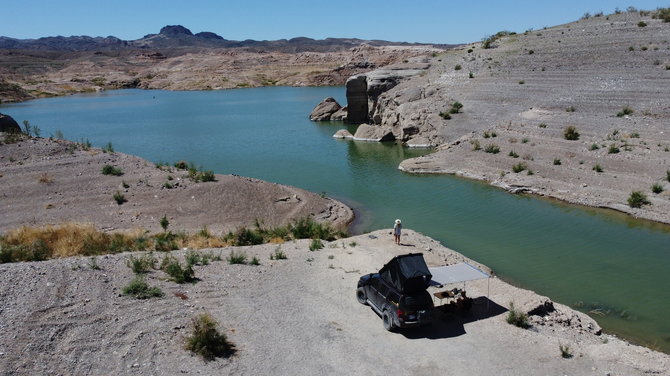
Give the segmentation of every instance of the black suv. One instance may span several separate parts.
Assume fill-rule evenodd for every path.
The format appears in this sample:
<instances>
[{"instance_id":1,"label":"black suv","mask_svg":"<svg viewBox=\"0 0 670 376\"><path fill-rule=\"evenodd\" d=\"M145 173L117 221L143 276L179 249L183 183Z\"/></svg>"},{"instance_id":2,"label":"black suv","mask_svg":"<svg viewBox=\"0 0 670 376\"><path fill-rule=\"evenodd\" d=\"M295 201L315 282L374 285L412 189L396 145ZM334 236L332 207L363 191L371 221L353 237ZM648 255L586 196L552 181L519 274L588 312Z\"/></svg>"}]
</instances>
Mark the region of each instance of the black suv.
<instances>
[{"instance_id":1,"label":"black suv","mask_svg":"<svg viewBox=\"0 0 670 376\"><path fill-rule=\"evenodd\" d=\"M421 253L396 256L377 273L370 273L359 278L357 289L357 299L362 304L368 304L376 313L380 315L383 321L384 328L390 331L399 328L427 325L431 323L433 304L431 296L426 289L429 285L432 277Z\"/></svg>"}]
</instances>

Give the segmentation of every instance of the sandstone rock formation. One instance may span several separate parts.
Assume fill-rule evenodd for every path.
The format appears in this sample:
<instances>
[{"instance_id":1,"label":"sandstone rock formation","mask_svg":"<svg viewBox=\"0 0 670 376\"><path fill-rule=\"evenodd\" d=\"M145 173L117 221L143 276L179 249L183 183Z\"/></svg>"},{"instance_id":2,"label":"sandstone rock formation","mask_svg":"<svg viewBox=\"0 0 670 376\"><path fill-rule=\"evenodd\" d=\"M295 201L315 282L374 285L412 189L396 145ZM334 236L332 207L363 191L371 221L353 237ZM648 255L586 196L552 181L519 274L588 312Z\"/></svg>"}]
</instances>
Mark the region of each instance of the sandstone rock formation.
<instances>
[{"instance_id":1,"label":"sandstone rock formation","mask_svg":"<svg viewBox=\"0 0 670 376\"><path fill-rule=\"evenodd\" d=\"M20 126L19 125L11 116L0 113L0 132L5 132L9 133L20 132L21 130Z\"/></svg>"},{"instance_id":2,"label":"sandstone rock formation","mask_svg":"<svg viewBox=\"0 0 670 376\"><path fill-rule=\"evenodd\" d=\"M348 107L344 106L334 113L331 116L330 120L333 121L347 121L348 117Z\"/></svg>"},{"instance_id":3,"label":"sandstone rock formation","mask_svg":"<svg viewBox=\"0 0 670 376\"><path fill-rule=\"evenodd\" d=\"M348 130L344 129L339 129L333 136L333 138L344 139L351 139L354 137Z\"/></svg>"},{"instance_id":4,"label":"sandstone rock formation","mask_svg":"<svg viewBox=\"0 0 670 376\"><path fill-rule=\"evenodd\" d=\"M353 138L354 140L361 141L372 141L379 142L392 141L396 139L393 133L390 129L383 127L367 124L364 123L359 126Z\"/></svg>"},{"instance_id":5,"label":"sandstone rock formation","mask_svg":"<svg viewBox=\"0 0 670 376\"><path fill-rule=\"evenodd\" d=\"M336 100L331 97L326 98L317 105L310 114L309 119L313 121L327 121L331 120L331 116L342 108Z\"/></svg>"}]
</instances>

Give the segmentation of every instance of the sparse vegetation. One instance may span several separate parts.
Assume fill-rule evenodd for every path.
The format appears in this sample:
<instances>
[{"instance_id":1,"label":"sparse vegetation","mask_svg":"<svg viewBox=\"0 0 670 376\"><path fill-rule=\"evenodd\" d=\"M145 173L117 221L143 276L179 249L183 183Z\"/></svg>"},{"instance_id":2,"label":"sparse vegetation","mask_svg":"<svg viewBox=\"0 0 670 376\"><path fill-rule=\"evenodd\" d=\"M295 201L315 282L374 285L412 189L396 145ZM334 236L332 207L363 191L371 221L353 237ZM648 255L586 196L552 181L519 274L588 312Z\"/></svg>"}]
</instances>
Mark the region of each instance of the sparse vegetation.
<instances>
[{"instance_id":1,"label":"sparse vegetation","mask_svg":"<svg viewBox=\"0 0 670 376\"><path fill-rule=\"evenodd\" d=\"M106 164L102 167L101 172L103 175L107 175L120 176L124 174L122 170L120 168Z\"/></svg>"},{"instance_id":2,"label":"sparse vegetation","mask_svg":"<svg viewBox=\"0 0 670 376\"><path fill-rule=\"evenodd\" d=\"M142 276L136 276L131 282L122 289L122 294L131 296L137 299L147 299L155 297L161 297L165 294L157 287L150 287Z\"/></svg>"},{"instance_id":3,"label":"sparse vegetation","mask_svg":"<svg viewBox=\"0 0 670 376\"><path fill-rule=\"evenodd\" d=\"M457 101L455 101L452 105L449 111L450 114L454 114L459 113L462 108L463 108L463 104Z\"/></svg>"},{"instance_id":4,"label":"sparse vegetation","mask_svg":"<svg viewBox=\"0 0 670 376\"><path fill-rule=\"evenodd\" d=\"M525 163L521 162L520 163L513 165L512 170L515 173L519 173L527 169L527 165Z\"/></svg>"},{"instance_id":5,"label":"sparse vegetation","mask_svg":"<svg viewBox=\"0 0 670 376\"><path fill-rule=\"evenodd\" d=\"M475 151L481 150L481 146L479 140L475 139L473 140L470 141L470 142L472 146L472 150Z\"/></svg>"},{"instance_id":6,"label":"sparse vegetation","mask_svg":"<svg viewBox=\"0 0 670 376\"><path fill-rule=\"evenodd\" d=\"M444 111L446 112L441 112L440 111L439 116L446 120L450 120L451 118L451 116L448 111Z\"/></svg>"},{"instance_id":7,"label":"sparse vegetation","mask_svg":"<svg viewBox=\"0 0 670 376\"><path fill-rule=\"evenodd\" d=\"M650 202L647 198L645 194L640 191L633 191L627 200L628 204L631 208L640 208L644 205L650 204Z\"/></svg>"},{"instance_id":8,"label":"sparse vegetation","mask_svg":"<svg viewBox=\"0 0 670 376\"><path fill-rule=\"evenodd\" d=\"M597 171L595 172L599 173L603 172L603 168L599 165L601 164L597 164L592 167L592 170Z\"/></svg>"},{"instance_id":9,"label":"sparse vegetation","mask_svg":"<svg viewBox=\"0 0 670 376\"><path fill-rule=\"evenodd\" d=\"M312 239L312 240L309 246L310 251L314 251L322 249L324 246L323 242L319 239Z\"/></svg>"},{"instance_id":10,"label":"sparse vegetation","mask_svg":"<svg viewBox=\"0 0 670 376\"><path fill-rule=\"evenodd\" d=\"M567 140L579 140L580 135L575 126L569 126L565 128L564 133L564 138Z\"/></svg>"},{"instance_id":11,"label":"sparse vegetation","mask_svg":"<svg viewBox=\"0 0 670 376\"><path fill-rule=\"evenodd\" d=\"M546 128L547 126L547 124L545 123L540 123L538 126L541 128Z\"/></svg>"},{"instance_id":12,"label":"sparse vegetation","mask_svg":"<svg viewBox=\"0 0 670 376\"><path fill-rule=\"evenodd\" d=\"M43 184L49 184L53 183L54 179L51 175L45 172L46 173L42 173L39 178L38 181Z\"/></svg>"},{"instance_id":13,"label":"sparse vegetation","mask_svg":"<svg viewBox=\"0 0 670 376\"><path fill-rule=\"evenodd\" d=\"M639 21L637 25L639 27L646 27L647 25L647 23L643 21Z\"/></svg>"},{"instance_id":14,"label":"sparse vegetation","mask_svg":"<svg viewBox=\"0 0 670 376\"><path fill-rule=\"evenodd\" d=\"M611 144L608 149L608 154L615 154L620 152L620 150L616 145L612 144Z\"/></svg>"},{"instance_id":15,"label":"sparse vegetation","mask_svg":"<svg viewBox=\"0 0 670 376\"><path fill-rule=\"evenodd\" d=\"M163 231L167 231L167 229L170 223L165 214L160 220L159 223Z\"/></svg>"},{"instance_id":16,"label":"sparse vegetation","mask_svg":"<svg viewBox=\"0 0 670 376\"><path fill-rule=\"evenodd\" d=\"M573 106L570 106L566 108L566 112L575 112L576 110L577 109Z\"/></svg>"},{"instance_id":17,"label":"sparse vegetation","mask_svg":"<svg viewBox=\"0 0 670 376\"><path fill-rule=\"evenodd\" d=\"M573 356L571 352L570 347L567 345L563 345L559 343L559 348L562 358L563 358L567 359L572 357Z\"/></svg>"},{"instance_id":18,"label":"sparse vegetation","mask_svg":"<svg viewBox=\"0 0 670 376\"><path fill-rule=\"evenodd\" d=\"M123 203L127 202L127 200L123 194L121 192L117 191L113 194L114 201L115 200L118 205L122 205Z\"/></svg>"},{"instance_id":19,"label":"sparse vegetation","mask_svg":"<svg viewBox=\"0 0 670 376\"><path fill-rule=\"evenodd\" d=\"M519 156L515 151L511 150L508 154L509 156L514 158L518 158Z\"/></svg>"},{"instance_id":20,"label":"sparse vegetation","mask_svg":"<svg viewBox=\"0 0 670 376\"><path fill-rule=\"evenodd\" d=\"M525 81L523 80L521 80L517 82L521 85L525 84Z\"/></svg>"},{"instance_id":21,"label":"sparse vegetation","mask_svg":"<svg viewBox=\"0 0 670 376\"><path fill-rule=\"evenodd\" d=\"M138 257L131 255L126 259L126 265L136 274L145 274L152 270L156 268L157 259L153 256L152 252L147 254L144 254Z\"/></svg>"},{"instance_id":22,"label":"sparse vegetation","mask_svg":"<svg viewBox=\"0 0 670 376\"><path fill-rule=\"evenodd\" d=\"M283 260L288 258L286 254L282 251L280 247L277 247L274 252L270 255L270 259L273 260Z\"/></svg>"},{"instance_id":23,"label":"sparse vegetation","mask_svg":"<svg viewBox=\"0 0 670 376\"><path fill-rule=\"evenodd\" d=\"M462 66L459 64L458 64L453 68L457 71L458 71L462 69Z\"/></svg>"},{"instance_id":24,"label":"sparse vegetation","mask_svg":"<svg viewBox=\"0 0 670 376\"><path fill-rule=\"evenodd\" d=\"M561 165L562 163L560 159L556 158L553 161L553 165Z\"/></svg>"},{"instance_id":25,"label":"sparse vegetation","mask_svg":"<svg viewBox=\"0 0 670 376\"><path fill-rule=\"evenodd\" d=\"M181 264L177 259L170 255L166 254L162 261L161 265L161 269L171 277L176 283L181 284L195 281L195 274L191 266L187 264L184 268Z\"/></svg>"},{"instance_id":26,"label":"sparse vegetation","mask_svg":"<svg viewBox=\"0 0 670 376\"><path fill-rule=\"evenodd\" d=\"M484 151L487 153L490 153L495 154L499 153L500 149L497 145L493 144L489 144L485 147Z\"/></svg>"},{"instance_id":27,"label":"sparse vegetation","mask_svg":"<svg viewBox=\"0 0 670 376\"><path fill-rule=\"evenodd\" d=\"M634 112L634 110L628 106L624 106L623 109L616 114L617 117L621 117L633 114Z\"/></svg>"},{"instance_id":28,"label":"sparse vegetation","mask_svg":"<svg viewBox=\"0 0 670 376\"><path fill-rule=\"evenodd\" d=\"M233 250L227 258L227 260L231 265L234 264L246 264L247 262L247 256L245 252L243 251L237 251Z\"/></svg>"},{"instance_id":29,"label":"sparse vegetation","mask_svg":"<svg viewBox=\"0 0 670 376\"><path fill-rule=\"evenodd\" d=\"M599 146L595 143L593 143L590 147L591 152L592 151L600 149L599 148Z\"/></svg>"},{"instance_id":30,"label":"sparse vegetation","mask_svg":"<svg viewBox=\"0 0 670 376\"><path fill-rule=\"evenodd\" d=\"M101 150L105 153L114 153L114 149L112 143L110 142L109 141L106 145L101 148Z\"/></svg>"},{"instance_id":31,"label":"sparse vegetation","mask_svg":"<svg viewBox=\"0 0 670 376\"><path fill-rule=\"evenodd\" d=\"M515 308L513 303L510 303L510 306L506 320L510 324L514 325L521 328L525 329L530 327L527 314L524 313L516 309Z\"/></svg>"},{"instance_id":32,"label":"sparse vegetation","mask_svg":"<svg viewBox=\"0 0 670 376\"><path fill-rule=\"evenodd\" d=\"M653 193L658 194L662 192L663 192L664 189L663 189L662 185L658 183L654 183L651 188Z\"/></svg>"},{"instance_id":33,"label":"sparse vegetation","mask_svg":"<svg viewBox=\"0 0 670 376\"><path fill-rule=\"evenodd\" d=\"M214 318L209 313L203 313L192 320L192 332L190 336L186 338L185 349L201 356L206 360L211 361L218 357L228 357L234 354L236 350L234 344L228 341L225 335L219 332L217 327L218 325Z\"/></svg>"},{"instance_id":34,"label":"sparse vegetation","mask_svg":"<svg viewBox=\"0 0 670 376\"><path fill-rule=\"evenodd\" d=\"M254 256L250 262L249 264L252 265L256 266L260 265L260 259L258 257Z\"/></svg>"}]
</instances>

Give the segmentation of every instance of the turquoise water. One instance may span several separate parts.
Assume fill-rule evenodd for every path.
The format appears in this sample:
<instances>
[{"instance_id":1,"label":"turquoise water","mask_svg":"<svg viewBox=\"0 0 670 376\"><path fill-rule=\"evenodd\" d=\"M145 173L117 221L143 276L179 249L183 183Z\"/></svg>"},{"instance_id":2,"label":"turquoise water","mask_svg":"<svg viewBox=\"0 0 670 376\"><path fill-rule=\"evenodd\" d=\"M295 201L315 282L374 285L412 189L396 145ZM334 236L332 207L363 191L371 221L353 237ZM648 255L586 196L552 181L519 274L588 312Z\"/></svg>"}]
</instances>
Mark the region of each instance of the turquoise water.
<instances>
[{"instance_id":1,"label":"turquoise water","mask_svg":"<svg viewBox=\"0 0 670 376\"><path fill-rule=\"evenodd\" d=\"M394 218L401 218L405 226L435 238L447 246L493 268L496 274L517 285L534 290L555 300L587 312L595 309L605 314L594 316L606 330L670 353L670 321L665 316L670 310L670 227L633 219L614 212L579 207L534 197L511 195L481 183L450 176L404 174L396 169L401 160L427 153L394 145L335 140L331 137L343 124L310 122L306 116L321 99L332 96L344 103L344 89L340 87L316 88L295 88L275 87L224 91L180 92L126 90L39 100L0 106L0 111L12 115L19 123L27 119L47 136L60 132L69 140L89 139L97 147L112 141L115 150L140 156L154 162L190 161L219 173L232 173L296 186L337 198L354 207L359 215L353 231L360 232L391 227Z\"/></svg>"}]
</instances>

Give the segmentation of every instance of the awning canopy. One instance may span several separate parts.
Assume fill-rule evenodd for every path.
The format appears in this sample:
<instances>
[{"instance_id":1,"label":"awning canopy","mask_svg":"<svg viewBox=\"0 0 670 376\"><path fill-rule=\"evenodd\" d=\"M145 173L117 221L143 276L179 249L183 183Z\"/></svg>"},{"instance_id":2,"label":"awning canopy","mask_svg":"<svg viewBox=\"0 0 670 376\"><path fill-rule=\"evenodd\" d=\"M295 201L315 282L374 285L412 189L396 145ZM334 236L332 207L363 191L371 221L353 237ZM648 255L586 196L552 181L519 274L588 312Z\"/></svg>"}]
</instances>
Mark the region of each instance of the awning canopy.
<instances>
[{"instance_id":1,"label":"awning canopy","mask_svg":"<svg viewBox=\"0 0 670 376\"><path fill-rule=\"evenodd\" d=\"M432 276L432 281L442 285L463 282L480 279L490 278L490 275L471 265L465 262L457 264L439 267L428 268Z\"/></svg>"}]
</instances>

